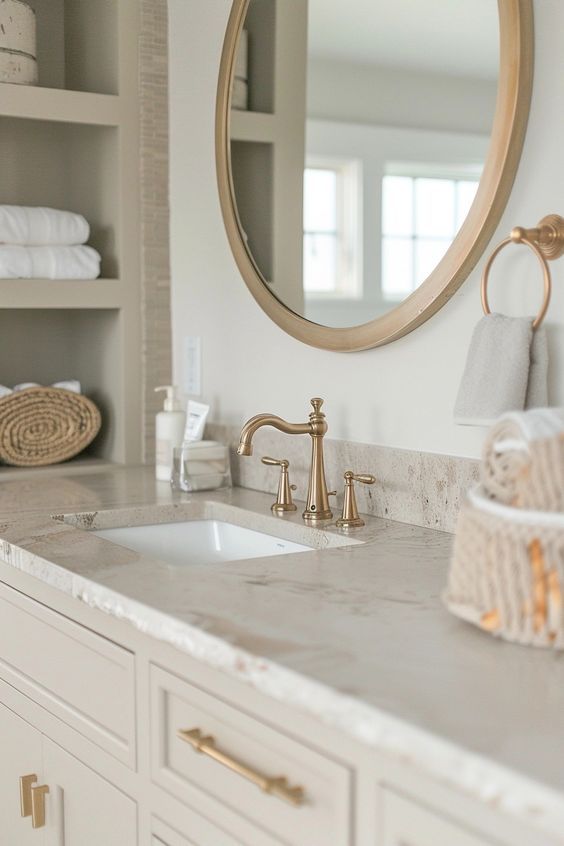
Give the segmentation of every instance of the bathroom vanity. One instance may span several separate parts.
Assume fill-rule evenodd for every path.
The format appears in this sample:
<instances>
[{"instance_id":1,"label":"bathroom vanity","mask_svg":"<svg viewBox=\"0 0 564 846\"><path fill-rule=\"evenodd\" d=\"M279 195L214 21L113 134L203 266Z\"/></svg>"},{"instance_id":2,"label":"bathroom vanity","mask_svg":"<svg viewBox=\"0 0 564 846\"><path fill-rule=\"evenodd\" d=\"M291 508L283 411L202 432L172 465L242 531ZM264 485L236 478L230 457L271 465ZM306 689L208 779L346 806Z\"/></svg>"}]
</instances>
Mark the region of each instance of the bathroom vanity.
<instances>
[{"instance_id":1,"label":"bathroom vanity","mask_svg":"<svg viewBox=\"0 0 564 846\"><path fill-rule=\"evenodd\" d=\"M503 644L449 616L440 603L451 546L451 535L372 517L355 533L340 534L335 526L306 527L299 515L272 516L270 496L242 489L211 494L179 495L153 480L151 468L121 468L92 475L58 475L43 486L39 479L7 482L0 493L0 734L3 739L0 802L2 842L14 846L241 846L553 846L564 843L564 797L562 685L564 674L561 655ZM274 537L274 550L256 547L255 558L190 562L190 523L238 526L224 553L227 559L240 530ZM109 541L114 528L169 524L187 527L186 559L161 560ZM298 544L310 550L289 551L284 544Z\"/></svg>"}]
</instances>

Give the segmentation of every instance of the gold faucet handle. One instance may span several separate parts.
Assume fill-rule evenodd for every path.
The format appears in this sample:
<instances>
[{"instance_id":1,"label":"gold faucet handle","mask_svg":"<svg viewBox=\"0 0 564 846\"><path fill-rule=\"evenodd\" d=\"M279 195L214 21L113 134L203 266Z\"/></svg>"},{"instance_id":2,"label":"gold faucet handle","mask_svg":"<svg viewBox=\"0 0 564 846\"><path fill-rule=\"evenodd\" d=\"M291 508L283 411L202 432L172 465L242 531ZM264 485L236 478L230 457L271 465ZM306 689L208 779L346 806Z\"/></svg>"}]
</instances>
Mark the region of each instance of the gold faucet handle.
<instances>
[{"instance_id":1,"label":"gold faucet handle","mask_svg":"<svg viewBox=\"0 0 564 846\"><path fill-rule=\"evenodd\" d=\"M358 482L366 484L374 484L376 481L376 477L371 474L355 474L351 471L348 471L344 474L345 480L349 479Z\"/></svg>"},{"instance_id":2,"label":"gold faucet handle","mask_svg":"<svg viewBox=\"0 0 564 846\"><path fill-rule=\"evenodd\" d=\"M268 456L264 456L261 460L263 464L271 466L289 467L289 462L285 459L278 459L272 458Z\"/></svg>"},{"instance_id":3,"label":"gold faucet handle","mask_svg":"<svg viewBox=\"0 0 564 846\"><path fill-rule=\"evenodd\" d=\"M347 530L353 528L358 528L364 526L365 522L359 516L354 488L354 481L370 485L376 483L376 478L371 474L355 474L353 471L349 470L344 473L345 487L342 516L337 521L336 525L340 528Z\"/></svg>"},{"instance_id":4,"label":"gold faucet handle","mask_svg":"<svg viewBox=\"0 0 564 846\"><path fill-rule=\"evenodd\" d=\"M271 466L280 466L281 470L277 498L271 507L272 511L277 514L282 514L288 512L296 511L297 508L292 499L292 491L297 490L296 485L291 485L289 479L289 461L285 459L277 459L266 456L261 459L263 464Z\"/></svg>"}]
</instances>

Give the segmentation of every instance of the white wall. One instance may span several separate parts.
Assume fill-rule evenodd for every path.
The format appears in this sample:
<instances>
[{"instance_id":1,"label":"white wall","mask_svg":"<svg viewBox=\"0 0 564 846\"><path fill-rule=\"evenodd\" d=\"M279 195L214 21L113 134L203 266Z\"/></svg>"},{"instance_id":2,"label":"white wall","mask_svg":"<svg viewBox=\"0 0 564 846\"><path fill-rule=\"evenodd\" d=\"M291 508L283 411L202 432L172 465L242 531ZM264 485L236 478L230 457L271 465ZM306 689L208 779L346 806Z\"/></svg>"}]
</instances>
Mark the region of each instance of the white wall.
<instances>
[{"instance_id":1,"label":"white wall","mask_svg":"<svg viewBox=\"0 0 564 846\"><path fill-rule=\"evenodd\" d=\"M272 411L298 421L306 419L309 396L325 396L330 436L411 449L475 456L479 454L483 431L453 426L452 409L473 326L480 317L479 268L441 312L409 336L390 345L363 353L339 354L312 349L287 336L260 311L238 274L224 231L216 189L214 150L214 114L218 67L230 0L170 0L171 42L171 184L174 359L176 379L182 385L184 335L200 335L203 347L203 396L213 404L213 420L238 424L257 411ZM532 225L547 212L564 212L564 171L561 164L564 139L564 87L553 82L564 77L564 54L560 37L564 29L564 3L560 0L535 0L536 30L536 73L530 123L523 156L512 195L491 247L516 224ZM523 248L514 247L502 254L492 274L492 301L497 308L516 314L533 313L539 301L541 285L538 271ZM562 260L553 266L554 294L549 316L552 363L551 394L553 402L564 404L564 264Z\"/></svg>"},{"instance_id":2,"label":"white wall","mask_svg":"<svg viewBox=\"0 0 564 846\"><path fill-rule=\"evenodd\" d=\"M441 131L489 133L494 115L497 85L489 80L458 77L441 74L331 60L317 59L308 62L307 114L311 118L422 129L432 129ZM411 104L406 111L405 103Z\"/></svg>"}]
</instances>

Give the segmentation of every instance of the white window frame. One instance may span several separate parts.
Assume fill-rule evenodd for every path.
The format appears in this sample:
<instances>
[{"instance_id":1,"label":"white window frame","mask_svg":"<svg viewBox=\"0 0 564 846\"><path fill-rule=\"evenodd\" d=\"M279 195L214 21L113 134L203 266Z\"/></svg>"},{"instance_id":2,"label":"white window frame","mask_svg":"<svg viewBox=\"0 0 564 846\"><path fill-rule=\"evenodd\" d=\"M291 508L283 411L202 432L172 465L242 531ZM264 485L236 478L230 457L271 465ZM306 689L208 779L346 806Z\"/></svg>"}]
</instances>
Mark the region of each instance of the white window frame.
<instances>
[{"instance_id":1,"label":"white window frame","mask_svg":"<svg viewBox=\"0 0 564 846\"><path fill-rule=\"evenodd\" d=\"M335 233L340 247L338 251L339 261L337 269L335 289L327 291L308 291L304 285L304 298L312 300L328 300L359 299L363 298L362 247L363 242L362 221L362 166L360 161L356 160L316 155L307 155L306 169L332 170L337 176L337 227ZM304 228L304 238L307 233Z\"/></svg>"},{"instance_id":2,"label":"white window frame","mask_svg":"<svg viewBox=\"0 0 564 846\"><path fill-rule=\"evenodd\" d=\"M475 181L479 183L483 168L482 163L462 164L417 163L413 162L402 163L396 162L386 164L383 178L390 176L410 178L414 184L417 179L433 179L454 182ZM381 271L381 295L383 300L390 303L402 301L407 295L400 293L395 296L385 291L383 284L383 274ZM410 237L413 243L417 242L418 236L413 222L412 233ZM383 230L381 235L382 251L385 239L393 236L386 234ZM415 274L413 269L412 281L414 281ZM411 293L416 290L416 286L411 289Z\"/></svg>"}]
</instances>

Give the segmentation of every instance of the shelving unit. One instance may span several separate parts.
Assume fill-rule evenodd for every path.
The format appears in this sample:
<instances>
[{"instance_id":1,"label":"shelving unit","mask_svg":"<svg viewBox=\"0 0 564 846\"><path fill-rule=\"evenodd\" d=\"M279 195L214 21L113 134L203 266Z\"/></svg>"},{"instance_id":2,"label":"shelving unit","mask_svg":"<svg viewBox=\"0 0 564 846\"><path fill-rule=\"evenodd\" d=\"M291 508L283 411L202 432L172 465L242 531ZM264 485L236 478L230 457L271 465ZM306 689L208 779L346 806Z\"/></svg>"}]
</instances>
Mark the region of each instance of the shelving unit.
<instances>
[{"instance_id":1,"label":"shelving unit","mask_svg":"<svg viewBox=\"0 0 564 846\"><path fill-rule=\"evenodd\" d=\"M92 94L79 92L3 83L0 87L0 109L3 116L18 118L64 122L76 124L111 126L120 126L120 97L113 95Z\"/></svg>"},{"instance_id":2,"label":"shelving unit","mask_svg":"<svg viewBox=\"0 0 564 846\"><path fill-rule=\"evenodd\" d=\"M267 113L246 111L241 111L233 109L231 113L231 141L266 143L275 143L277 130L275 116Z\"/></svg>"},{"instance_id":3,"label":"shelving unit","mask_svg":"<svg viewBox=\"0 0 564 846\"><path fill-rule=\"evenodd\" d=\"M93 280L46 280L36 279L0 280L0 301L2 309L101 309L119 309L123 307L122 290L118 279L99 279Z\"/></svg>"},{"instance_id":4,"label":"shelving unit","mask_svg":"<svg viewBox=\"0 0 564 846\"><path fill-rule=\"evenodd\" d=\"M305 157L306 77L307 40L307 4L300 0L252 0L244 23L249 35L249 111L232 110L230 119L232 171L239 216L252 254L271 290L287 305L299 313L303 311L302 265L303 259L303 174Z\"/></svg>"},{"instance_id":5,"label":"shelving unit","mask_svg":"<svg viewBox=\"0 0 564 846\"><path fill-rule=\"evenodd\" d=\"M37 16L39 83L36 87L0 83L0 159L2 163L0 203L48 206L82 213L92 226L89 243L102 254L102 278L95 280L0 280L0 384L11 385L24 380L45 384L73 377L81 380L84 392L100 405L103 418L102 431L83 460L89 467L103 467L107 462L130 463L141 462L141 338L138 42L140 17L139 0L33 0ZM6 467L0 468L0 480L19 472Z\"/></svg>"}]
</instances>

